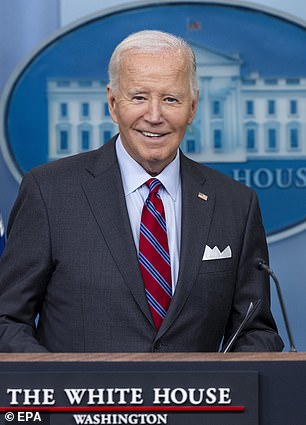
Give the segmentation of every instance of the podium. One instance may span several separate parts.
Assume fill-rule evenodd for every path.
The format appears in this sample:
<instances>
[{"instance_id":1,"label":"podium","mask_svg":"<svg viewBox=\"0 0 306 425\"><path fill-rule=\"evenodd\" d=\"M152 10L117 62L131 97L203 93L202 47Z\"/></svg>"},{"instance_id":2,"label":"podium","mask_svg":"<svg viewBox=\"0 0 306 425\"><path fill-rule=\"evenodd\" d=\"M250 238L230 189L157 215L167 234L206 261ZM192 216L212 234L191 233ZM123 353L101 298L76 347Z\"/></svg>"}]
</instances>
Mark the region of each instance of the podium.
<instances>
[{"instance_id":1,"label":"podium","mask_svg":"<svg viewBox=\"0 0 306 425\"><path fill-rule=\"evenodd\" d=\"M62 354L0 354L0 424L36 423L52 425L66 425L78 423L130 424L209 425L306 425L306 353L159 353L119 353L101 354L89 353L83 354L66 353Z\"/></svg>"}]
</instances>

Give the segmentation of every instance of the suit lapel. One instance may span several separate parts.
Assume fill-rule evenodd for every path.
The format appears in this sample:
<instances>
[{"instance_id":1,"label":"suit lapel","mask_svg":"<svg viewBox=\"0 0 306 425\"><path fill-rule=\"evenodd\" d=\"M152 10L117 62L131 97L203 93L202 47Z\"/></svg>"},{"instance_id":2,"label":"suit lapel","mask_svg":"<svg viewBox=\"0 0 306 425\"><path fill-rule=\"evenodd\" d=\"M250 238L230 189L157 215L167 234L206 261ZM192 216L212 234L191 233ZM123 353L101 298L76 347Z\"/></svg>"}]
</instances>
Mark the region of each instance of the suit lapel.
<instances>
[{"instance_id":1,"label":"suit lapel","mask_svg":"<svg viewBox=\"0 0 306 425\"><path fill-rule=\"evenodd\" d=\"M135 246L132 234L125 200L120 171L115 152L114 138L112 141L96 152L96 156L87 166L87 171L82 184L85 195L107 245L122 276L139 306L150 322L154 325L145 295L143 283L138 264L137 252Z\"/></svg>"},{"instance_id":2,"label":"suit lapel","mask_svg":"<svg viewBox=\"0 0 306 425\"><path fill-rule=\"evenodd\" d=\"M166 317L156 337L160 337L171 325L176 319L187 299L195 281L201 264L205 245L207 240L215 203L215 193L213 188L210 183L206 181L202 167L194 163L181 154L182 201L181 249L180 256L180 264L178 280L175 292ZM207 200L199 197L199 192L207 196Z\"/></svg>"}]
</instances>

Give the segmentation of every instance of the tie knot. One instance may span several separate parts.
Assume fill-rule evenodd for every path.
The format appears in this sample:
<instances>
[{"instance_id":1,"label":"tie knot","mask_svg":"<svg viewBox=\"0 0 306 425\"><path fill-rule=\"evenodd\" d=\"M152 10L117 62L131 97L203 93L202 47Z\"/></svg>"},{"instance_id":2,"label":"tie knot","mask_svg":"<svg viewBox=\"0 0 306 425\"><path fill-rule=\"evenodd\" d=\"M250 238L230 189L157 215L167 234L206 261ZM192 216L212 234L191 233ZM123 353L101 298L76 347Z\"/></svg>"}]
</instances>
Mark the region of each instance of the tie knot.
<instances>
[{"instance_id":1,"label":"tie knot","mask_svg":"<svg viewBox=\"0 0 306 425\"><path fill-rule=\"evenodd\" d=\"M162 185L160 181L157 179L153 178L146 181L147 188L148 186L150 193L151 194L157 194L159 190Z\"/></svg>"}]
</instances>

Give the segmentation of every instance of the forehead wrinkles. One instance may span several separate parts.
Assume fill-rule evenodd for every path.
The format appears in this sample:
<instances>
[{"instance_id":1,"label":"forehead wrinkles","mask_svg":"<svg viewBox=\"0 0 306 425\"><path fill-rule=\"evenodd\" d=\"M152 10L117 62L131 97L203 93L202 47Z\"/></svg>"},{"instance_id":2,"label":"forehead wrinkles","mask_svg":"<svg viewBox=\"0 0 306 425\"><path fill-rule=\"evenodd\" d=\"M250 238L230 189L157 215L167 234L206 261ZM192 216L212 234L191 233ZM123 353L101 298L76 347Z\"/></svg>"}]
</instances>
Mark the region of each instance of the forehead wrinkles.
<instances>
[{"instance_id":1,"label":"forehead wrinkles","mask_svg":"<svg viewBox=\"0 0 306 425\"><path fill-rule=\"evenodd\" d=\"M149 83L155 80L161 85L165 81L172 78L176 82L178 78L185 76L188 78L188 62L185 56L181 52L165 51L164 50L159 52L132 52L132 54L125 53L121 58L119 70L119 83L123 84L128 83L140 84L148 80Z\"/></svg>"}]
</instances>

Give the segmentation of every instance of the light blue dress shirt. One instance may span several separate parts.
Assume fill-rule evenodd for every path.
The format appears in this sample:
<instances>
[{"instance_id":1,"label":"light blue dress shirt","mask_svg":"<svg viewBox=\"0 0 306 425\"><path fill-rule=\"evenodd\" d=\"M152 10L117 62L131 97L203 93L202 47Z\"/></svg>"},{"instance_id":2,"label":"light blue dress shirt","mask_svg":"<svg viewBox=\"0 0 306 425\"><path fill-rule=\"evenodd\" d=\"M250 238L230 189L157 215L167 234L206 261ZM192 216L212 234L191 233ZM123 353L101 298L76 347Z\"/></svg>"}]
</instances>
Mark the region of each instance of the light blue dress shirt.
<instances>
[{"instance_id":1,"label":"light blue dress shirt","mask_svg":"<svg viewBox=\"0 0 306 425\"><path fill-rule=\"evenodd\" d=\"M168 241L171 265L172 287L174 293L178 277L181 236L181 221L182 201L180 171L180 157L178 151L176 157L159 175L155 176L163 185L159 191L164 207L167 226ZM139 251L139 242L140 224L143 205L149 193L149 189L144 183L153 177L139 164L130 156L123 146L119 135L116 141L116 151L120 168L125 196L127 208L134 240L137 251Z\"/></svg>"}]
</instances>

